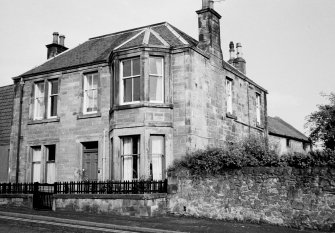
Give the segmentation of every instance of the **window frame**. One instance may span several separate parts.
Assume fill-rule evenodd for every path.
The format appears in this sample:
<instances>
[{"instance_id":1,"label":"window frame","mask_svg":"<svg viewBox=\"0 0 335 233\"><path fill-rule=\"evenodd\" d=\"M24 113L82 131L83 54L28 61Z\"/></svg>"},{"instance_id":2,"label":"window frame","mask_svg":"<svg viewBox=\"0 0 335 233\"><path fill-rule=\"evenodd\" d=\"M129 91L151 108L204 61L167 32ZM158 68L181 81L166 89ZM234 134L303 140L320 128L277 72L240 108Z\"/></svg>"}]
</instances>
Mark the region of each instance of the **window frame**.
<instances>
[{"instance_id":1,"label":"window frame","mask_svg":"<svg viewBox=\"0 0 335 233\"><path fill-rule=\"evenodd\" d=\"M161 165L162 165L161 169L161 173L162 175L161 180L164 180L165 176L165 169L166 151L166 139L165 135L161 135L151 134L150 137L150 143L149 141L150 146L149 150L150 166L150 177L152 180L154 179L153 174L154 174L153 169L153 165L152 160L154 155L157 156L161 156ZM153 149L152 144L152 137L162 137L163 143L163 149L162 154L153 154L152 149Z\"/></svg>"},{"instance_id":2,"label":"window frame","mask_svg":"<svg viewBox=\"0 0 335 233\"><path fill-rule=\"evenodd\" d=\"M261 113L261 94L257 92L256 93L256 125L259 126L262 124Z\"/></svg>"},{"instance_id":3,"label":"window frame","mask_svg":"<svg viewBox=\"0 0 335 233\"><path fill-rule=\"evenodd\" d=\"M141 94L142 70L141 72L142 68L141 60L142 62L141 56L134 56L136 57L127 58L120 60L119 63L120 70L119 71L119 81L120 101L120 105L124 105L131 104L140 103L141 101ZM124 80L127 79L132 79L132 101L128 102L125 102L124 99L125 95L124 90ZM135 101L134 100L134 79L139 77L140 83L139 87L140 85L139 95L140 99ZM126 77L123 77L123 72L124 64L122 64L126 61L131 61L131 75ZM139 75L132 75L133 65L133 60L136 60L134 59L139 59L140 66L140 70Z\"/></svg>"},{"instance_id":4,"label":"window frame","mask_svg":"<svg viewBox=\"0 0 335 233\"><path fill-rule=\"evenodd\" d=\"M141 139L140 135L129 135L127 136L122 136L120 137L121 147L120 153L121 165L121 175L123 182L125 179L125 175L124 158L127 157L131 157L131 162L133 168L134 164L134 159L135 155L137 157L136 161L137 165L137 169L136 173L137 177L134 177L134 170L131 175L133 179L128 181L137 180L139 180L140 176L140 161L141 153L140 148L141 150L140 143ZM137 154L124 154L124 140L127 138L131 138L131 145L132 149L134 146L134 138L138 139L137 140Z\"/></svg>"},{"instance_id":5,"label":"window frame","mask_svg":"<svg viewBox=\"0 0 335 233\"><path fill-rule=\"evenodd\" d=\"M53 119L58 117L58 108L59 90L59 79L48 79L47 82L48 88L47 99L47 119ZM52 110L51 102L52 104L51 98L56 96L57 97L56 104L57 107L56 114L57 115L51 116L51 108ZM53 81L57 81L57 94L51 94L52 90L52 83Z\"/></svg>"},{"instance_id":6,"label":"window frame","mask_svg":"<svg viewBox=\"0 0 335 233\"><path fill-rule=\"evenodd\" d=\"M149 69L147 70L149 70L148 74L149 82L148 90L149 102L154 103L164 103L165 97L165 84L164 86L165 81L165 77L164 62L165 62L164 57L156 56L150 56L149 54L149 61L147 65L148 65ZM151 100L150 97L150 81L151 77L161 78L161 84L162 96L161 94L162 99L160 100ZM161 64L161 75L155 74L151 74L150 70L151 64L150 65L151 59L159 59L162 61Z\"/></svg>"},{"instance_id":7,"label":"window frame","mask_svg":"<svg viewBox=\"0 0 335 233\"><path fill-rule=\"evenodd\" d=\"M37 182L41 183L43 178L42 173L43 170L42 165L43 155L42 146L40 145L38 146L32 146L30 147L31 153L31 181L33 182ZM40 165L39 172L39 181L35 181L34 178L35 171L34 167L35 164L39 164ZM36 149L39 148L40 150L40 159L39 161L35 161L34 158L34 150Z\"/></svg>"},{"instance_id":8,"label":"window frame","mask_svg":"<svg viewBox=\"0 0 335 233\"><path fill-rule=\"evenodd\" d=\"M48 170L49 164L54 164L54 179L56 178L56 167L57 149L56 144L51 144L49 145L45 145L46 150L45 151L46 155L45 153L45 176L44 178L46 183L48 183L48 178L49 180L48 174ZM55 157L54 160L50 160L49 155L50 157L50 149L51 147L55 147L54 148ZM54 183L56 181L54 180L54 182L50 182L50 183Z\"/></svg>"},{"instance_id":9,"label":"window frame","mask_svg":"<svg viewBox=\"0 0 335 233\"><path fill-rule=\"evenodd\" d=\"M99 111L99 95L100 81L100 77L99 72L91 72L83 74L83 100L82 105L83 111L81 112L85 115L93 114L97 114ZM95 111L87 111L88 107L88 98L86 94L86 91L96 91L96 100L95 98L96 104L97 106ZM90 89L86 86L88 86L88 78L91 77L92 77L92 88ZM96 82L97 84L95 90L93 85L94 81L94 77L98 78L97 79Z\"/></svg>"},{"instance_id":10,"label":"window frame","mask_svg":"<svg viewBox=\"0 0 335 233\"><path fill-rule=\"evenodd\" d=\"M227 77L226 78L225 82L226 92L226 113L230 115L233 115L233 80L231 78Z\"/></svg>"},{"instance_id":11,"label":"window frame","mask_svg":"<svg viewBox=\"0 0 335 233\"><path fill-rule=\"evenodd\" d=\"M34 87L33 94L33 120L43 120L45 117L45 106L46 108L45 99L45 88L46 90L45 80L41 81L38 81L33 83ZM37 110L38 103L37 103L41 98L43 101L43 105L39 107L41 108L39 110L43 112L40 112L41 117L37 117L38 108ZM37 97L37 91L41 89L38 88L39 84L42 84L43 86L43 95L40 91L41 96Z\"/></svg>"}]
</instances>

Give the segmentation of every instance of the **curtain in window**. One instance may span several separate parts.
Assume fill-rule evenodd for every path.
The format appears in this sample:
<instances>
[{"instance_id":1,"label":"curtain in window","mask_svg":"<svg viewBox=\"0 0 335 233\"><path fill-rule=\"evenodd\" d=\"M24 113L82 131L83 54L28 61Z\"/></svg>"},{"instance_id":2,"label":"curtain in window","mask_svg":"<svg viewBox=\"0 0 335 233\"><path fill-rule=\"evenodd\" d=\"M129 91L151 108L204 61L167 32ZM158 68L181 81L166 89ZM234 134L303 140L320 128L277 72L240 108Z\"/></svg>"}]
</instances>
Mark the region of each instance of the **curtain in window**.
<instances>
[{"instance_id":1,"label":"curtain in window","mask_svg":"<svg viewBox=\"0 0 335 233\"><path fill-rule=\"evenodd\" d=\"M163 101L164 92L163 87L163 58L152 57L151 56L149 60L150 66L150 71L149 90L149 95L150 101L164 102Z\"/></svg>"},{"instance_id":2,"label":"curtain in window","mask_svg":"<svg viewBox=\"0 0 335 233\"><path fill-rule=\"evenodd\" d=\"M156 180L162 180L163 178L163 165L164 145L164 137L162 136L151 136L151 141L152 161L152 171L153 179Z\"/></svg>"},{"instance_id":3,"label":"curtain in window","mask_svg":"<svg viewBox=\"0 0 335 233\"><path fill-rule=\"evenodd\" d=\"M48 162L47 165L47 183L54 183L55 181L55 163L53 162Z\"/></svg>"},{"instance_id":4,"label":"curtain in window","mask_svg":"<svg viewBox=\"0 0 335 233\"><path fill-rule=\"evenodd\" d=\"M34 115L34 119L43 119L44 113L44 82L40 82L42 83L36 83L35 86L35 99L34 104L35 108Z\"/></svg>"},{"instance_id":5,"label":"curtain in window","mask_svg":"<svg viewBox=\"0 0 335 233\"><path fill-rule=\"evenodd\" d=\"M132 138L128 137L124 137L126 138L123 138L123 176L123 180L132 180L133 178L132 173L133 175L133 171L132 166L133 168L132 159L133 161L132 156L133 152L132 147Z\"/></svg>"},{"instance_id":6,"label":"curtain in window","mask_svg":"<svg viewBox=\"0 0 335 233\"><path fill-rule=\"evenodd\" d=\"M32 148L32 160L33 164L32 171L32 181L35 182L41 182L41 159L42 155L41 152L41 148L39 147L34 147L36 148Z\"/></svg>"}]
</instances>

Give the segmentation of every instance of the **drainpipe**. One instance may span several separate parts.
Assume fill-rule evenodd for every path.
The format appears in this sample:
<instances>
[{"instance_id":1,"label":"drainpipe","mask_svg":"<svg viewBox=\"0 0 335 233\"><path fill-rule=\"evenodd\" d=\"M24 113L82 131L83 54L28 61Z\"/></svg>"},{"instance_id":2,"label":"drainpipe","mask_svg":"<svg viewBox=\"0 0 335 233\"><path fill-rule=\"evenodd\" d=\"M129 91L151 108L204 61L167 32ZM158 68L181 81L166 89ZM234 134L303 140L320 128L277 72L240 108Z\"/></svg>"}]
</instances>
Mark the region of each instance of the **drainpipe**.
<instances>
[{"instance_id":1,"label":"drainpipe","mask_svg":"<svg viewBox=\"0 0 335 233\"><path fill-rule=\"evenodd\" d=\"M17 144L17 148L16 165L16 183L18 183L19 179L19 171L20 149L20 145L21 139L20 141L21 136L21 132L22 116L22 110L23 96L23 92L24 82L22 78L21 79L19 85L19 97L20 101L19 106L19 116L18 127Z\"/></svg>"}]
</instances>

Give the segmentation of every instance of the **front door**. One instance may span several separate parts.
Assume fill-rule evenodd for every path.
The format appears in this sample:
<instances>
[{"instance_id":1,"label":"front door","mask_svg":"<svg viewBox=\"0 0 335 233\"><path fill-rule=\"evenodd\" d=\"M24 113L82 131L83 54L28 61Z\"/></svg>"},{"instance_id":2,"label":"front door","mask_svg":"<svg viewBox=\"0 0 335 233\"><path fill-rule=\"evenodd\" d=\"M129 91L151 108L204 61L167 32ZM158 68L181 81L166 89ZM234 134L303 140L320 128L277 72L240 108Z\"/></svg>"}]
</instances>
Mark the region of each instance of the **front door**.
<instances>
[{"instance_id":1,"label":"front door","mask_svg":"<svg viewBox=\"0 0 335 233\"><path fill-rule=\"evenodd\" d=\"M98 179L98 142L92 142L84 144L83 159L83 180L97 181Z\"/></svg>"}]
</instances>

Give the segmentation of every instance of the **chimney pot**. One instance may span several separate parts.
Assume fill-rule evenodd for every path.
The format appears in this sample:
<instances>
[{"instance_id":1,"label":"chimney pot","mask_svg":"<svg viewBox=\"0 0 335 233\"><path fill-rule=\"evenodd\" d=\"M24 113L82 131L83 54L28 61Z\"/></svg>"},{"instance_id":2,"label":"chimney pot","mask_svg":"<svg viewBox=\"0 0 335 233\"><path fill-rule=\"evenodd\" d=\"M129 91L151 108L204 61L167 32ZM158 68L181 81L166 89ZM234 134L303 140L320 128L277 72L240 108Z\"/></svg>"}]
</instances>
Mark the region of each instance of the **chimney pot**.
<instances>
[{"instance_id":1,"label":"chimney pot","mask_svg":"<svg viewBox=\"0 0 335 233\"><path fill-rule=\"evenodd\" d=\"M235 58L235 48L234 43L232 40L229 45L230 58L231 59L227 62L232 63Z\"/></svg>"},{"instance_id":2,"label":"chimney pot","mask_svg":"<svg viewBox=\"0 0 335 233\"><path fill-rule=\"evenodd\" d=\"M213 9L214 7L214 1L212 0L202 0L202 9L206 9L209 8Z\"/></svg>"},{"instance_id":3,"label":"chimney pot","mask_svg":"<svg viewBox=\"0 0 335 233\"><path fill-rule=\"evenodd\" d=\"M53 35L53 43L58 44L58 39L59 33L58 32L54 32Z\"/></svg>"},{"instance_id":4,"label":"chimney pot","mask_svg":"<svg viewBox=\"0 0 335 233\"><path fill-rule=\"evenodd\" d=\"M64 45L65 37L64 35L60 35L59 38L59 44L63 46L66 46Z\"/></svg>"},{"instance_id":5,"label":"chimney pot","mask_svg":"<svg viewBox=\"0 0 335 233\"><path fill-rule=\"evenodd\" d=\"M236 45L237 53L237 57L240 58L241 57L242 59L242 47L241 43L237 43Z\"/></svg>"}]
</instances>

